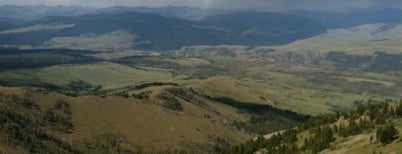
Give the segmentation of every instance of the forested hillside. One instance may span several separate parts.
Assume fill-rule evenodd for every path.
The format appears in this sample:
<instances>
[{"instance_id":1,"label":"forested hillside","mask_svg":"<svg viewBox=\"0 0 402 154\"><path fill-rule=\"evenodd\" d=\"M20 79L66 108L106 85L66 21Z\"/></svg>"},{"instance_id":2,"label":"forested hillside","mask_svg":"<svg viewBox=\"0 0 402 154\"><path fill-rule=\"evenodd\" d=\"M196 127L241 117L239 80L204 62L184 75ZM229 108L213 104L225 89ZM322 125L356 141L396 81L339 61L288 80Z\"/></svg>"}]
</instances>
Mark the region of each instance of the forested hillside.
<instances>
[{"instance_id":1,"label":"forested hillside","mask_svg":"<svg viewBox=\"0 0 402 154\"><path fill-rule=\"evenodd\" d=\"M362 102L356 101L354 110L347 112L338 112L335 114L330 114L320 115L312 118L306 123L291 129L271 134L266 137L262 136L241 145L228 148L222 151L222 153L242 153L246 154L258 152L263 153L321 153L319 152L327 153L341 149L344 153L349 153L356 150L356 146L348 145L352 148L347 148L340 146L345 143L351 142L363 134L369 134L369 142L364 144L371 147L372 153L381 152L381 147L385 147L389 144L393 144L400 145L399 134L400 128L394 125L400 125L400 118L402 118L402 100L397 103L391 103L392 100L385 100L387 101L376 102L378 101ZM387 149L388 152L395 152L396 149ZM377 151L374 147L380 147Z\"/></svg>"}]
</instances>

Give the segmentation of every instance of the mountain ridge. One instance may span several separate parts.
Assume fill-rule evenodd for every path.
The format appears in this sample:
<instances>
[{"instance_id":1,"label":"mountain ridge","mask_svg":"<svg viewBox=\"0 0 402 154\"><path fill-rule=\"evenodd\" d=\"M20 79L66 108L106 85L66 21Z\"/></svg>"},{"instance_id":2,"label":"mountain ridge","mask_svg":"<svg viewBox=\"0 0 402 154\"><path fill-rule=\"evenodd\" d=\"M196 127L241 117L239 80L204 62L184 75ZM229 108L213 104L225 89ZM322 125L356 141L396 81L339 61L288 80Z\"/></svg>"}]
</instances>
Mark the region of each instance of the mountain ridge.
<instances>
[{"instance_id":1,"label":"mountain ridge","mask_svg":"<svg viewBox=\"0 0 402 154\"><path fill-rule=\"evenodd\" d=\"M283 44L325 32L325 28L316 23L308 19L296 17L285 16L274 13L246 12L242 12L231 14L221 15L228 18L219 22L214 21L210 23L211 19L199 21L194 21L164 17L157 14L133 12L94 14L89 14L77 16L47 17L39 19L26 23L20 28L38 25L61 24L74 24L74 27L58 30L39 30L29 32L14 34L0 34L0 44L7 45L29 45L37 47L49 40L58 37L69 37L74 40L82 35L91 34L104 34L122 30L128 32L135 37L135 42L127 42L134 44L131 49L152 50L167 50L178 49L185 46L200 45L217 45L221 44L236 45L270 45ZM286 24L290 19L294 25L307 25L300 29L299 27ZM240 30L235 26L248 21L248 24L243 25ZM231 25L223 25L222 22L230 22L234 23ZM244 15L237 18L240 14Z\"/></svg>"}]
</instances>

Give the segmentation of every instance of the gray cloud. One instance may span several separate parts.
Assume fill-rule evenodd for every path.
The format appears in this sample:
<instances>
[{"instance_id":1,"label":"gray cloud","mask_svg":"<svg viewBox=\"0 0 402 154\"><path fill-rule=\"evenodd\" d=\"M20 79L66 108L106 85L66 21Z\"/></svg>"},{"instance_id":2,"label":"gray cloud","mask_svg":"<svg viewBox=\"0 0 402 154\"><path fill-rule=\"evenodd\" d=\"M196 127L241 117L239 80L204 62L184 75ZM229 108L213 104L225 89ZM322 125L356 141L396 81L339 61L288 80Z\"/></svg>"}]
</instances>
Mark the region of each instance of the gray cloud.
<instances>
[{"instance_id":1,"label":"gray cloud","mask_svg":"<svg viewBox=\"0 0 402 154\"><path fill-rule=\"evenodd\" d=\"M224 7L236 9L243 8L264 8L272 10L311 10L332 9L357 8L366 8L370 7L385 8L401 8L402 4L402 0L210 0L208 7Z\"/></svg>"},{"instance_id":2,"label":"gray cloud","mask_svg":"<svg viewBox=\"0 0 402 154\"><path fill-rule=\"evenodd\" d=\"M376 7L385 8L402 8L402 0L1 0L0 5L6 4L27 5L36 5L40 4L49 5L80 5L98 7L108 7L117 5L128 6L140 6L157 7L170 5L183 6L188 6L204 8L214 8L237 9L247 9L256 8L274 10L280 11L283 10L297 10L306 9L310 10L331 9L358 8Z\"/></svg>"}]
</instances>

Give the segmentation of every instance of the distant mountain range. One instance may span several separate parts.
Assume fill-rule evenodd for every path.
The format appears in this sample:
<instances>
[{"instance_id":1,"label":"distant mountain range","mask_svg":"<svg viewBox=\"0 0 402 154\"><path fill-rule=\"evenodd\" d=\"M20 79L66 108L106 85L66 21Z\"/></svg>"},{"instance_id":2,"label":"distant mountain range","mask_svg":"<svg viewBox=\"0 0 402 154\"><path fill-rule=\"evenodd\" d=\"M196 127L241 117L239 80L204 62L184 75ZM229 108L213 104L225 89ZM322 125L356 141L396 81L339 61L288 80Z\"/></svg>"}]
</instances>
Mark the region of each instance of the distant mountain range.
<instances>
[{"instance_id":1,"label":"distant mountain range","mask_svg":"<svg viewBox=\"0 0 402 154\"><path fill-rule=\"evenodd\" d=\"M106 8L97 8L77 6L52 6L38 5L34 6L30 5L23 6L13 5L4 5L0 7L0 17L4 17L17 19L22 20L33 20L49 16L74 16L86 14L98 14L111 13L136 12L149 13L158 14L162 16L169 17L185 19L190 20L200 20L205 17L228 12L231 12L227 10L208 9L204 9L188 7L182 7L170 6L154 8L142 7L131 7L117 6Z\"/></svg>"},{"instance_id":2,"label":"distant mountain range","mask_svg":"<svg viewBox=\"0 0 402 154\"><path fill-rule=\"evenodd\" d=\"M199 21L200 20L204 19L206 17L230 12L232 12L228 10L208 9L203 9L190 7L186 7L170 6L154 8L144 7L130 7L117 6L113 7L101 9L100 9L90 12L93 14L105 13L130 12L136 11L135 12L149 13L158 14L162 16L174 18L178 18L182 19Z\"/></svg>"},{"instance_id":3,"label":"distant mountain range","mask_svg":"<svg viewBox=\"0 0 402 154\"><path fill-rule=\"evenodd\" d=\"M329 12L321 11L300 11L288 12L285 14L302 17L308 18L319 22L328 28L345 28L357 26L365 24L388 23L402 23L402 10L396 9L356 9L352 10L334 12L328 11Z\"/></svg>"},{"instance_id":4,"label":"distant mountain range","mask_svg":"<svg viewBox=\"0 0 402 154\"><path fill-rule=\"evenodd\" d=\"M16 28L14 27L18 26L14 24L10 21L12 20L7 18L1 17L0 18L0 31L8 29Z\"/></svg>"},{"instance_id":5,"label":"distant mountain range","mask_svg":"<svg viewBox=\"0 0 402 154\"><path fill-rule=\"evenodd\" d=\"M2 5L4 6L0 6L0 17L4 17L18 19L21 21L26 21L33 20L41 18L48 16L72 16L85 14L96 10L95 8L78 6L56 6L34 5L36 6L30 5L21 6L13 5Z\"/></svg>"},{"instance_id":6,"label":"distant mountain range","mask_svg":"<svg viewBox=\"0 0 402 154\"><path fill-rule=\"evenodd\" d=\"M36 48L67 48L101 50L126 49L157 50L171 50L193 45L272 45L284 44L309 37L324 33L329 28L354 26L356 24L365 24L381 22L402 22L398 17L400 10L382 10L379 15L374 11L365 13L357 12L352 12L336 14L327 12L299 12L277 13L249 11L233 12L222 10L206 10L195 8L169 6L164 8L124 7L115 7L98 9L76 6L58 6L54 7L42 6L0 6L0 45L6 45L17 46L26 45ZM104 46L111 40L120 45L110 47ZM92 47L84 47L86 41ZM386 14L386 18L380 18ZM96 47L98 43L101 47Z\"/></svg>"},{"instance_id":7,"label":"distant mountain range","mask_svg":"<svg viewBox=\"0 0 402 154\"><path fill-rule=\"evenodd\" d=\"M325 28L319 23L314 21L307 18L302 18L294 16L285 15L281 14L264 12L233 12L231 13L221 14L213 16L207 17L203 20L204 23L213 27L218 27L221 29L226 30L232 35L231 39L228 44L261 45L274 44L284 44L303 38L309 37L325 32ZM232 41L233 39L238 41Z\"/></svg>"}]
</instances>

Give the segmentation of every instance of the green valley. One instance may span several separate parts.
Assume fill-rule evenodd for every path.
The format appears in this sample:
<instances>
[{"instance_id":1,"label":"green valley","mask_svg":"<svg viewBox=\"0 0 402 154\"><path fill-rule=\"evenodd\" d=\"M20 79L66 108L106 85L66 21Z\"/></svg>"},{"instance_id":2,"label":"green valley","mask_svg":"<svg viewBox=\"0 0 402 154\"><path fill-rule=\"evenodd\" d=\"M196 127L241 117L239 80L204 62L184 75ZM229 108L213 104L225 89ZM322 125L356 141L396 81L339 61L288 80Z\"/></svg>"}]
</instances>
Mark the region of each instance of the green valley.
<instances>
[{"instance_id":1,"label":"green valley","mask_svg":"<svg viewBox=\"0 0 402 154\"><path fill-rule=\"evenodd\" d=\"M118 154L135 153L179 153L256 154L375 153L400 153L402 122L402 29L399 9L385 8L371 10L367 8L332 11L295 10L270 12L263 9L259 11L214 9L169 6L158 8L117 6L108 8L97 8L77 6L13 6L3 5L0 9L0 153L114 153Z\"/></svg>"}]
</instances>

